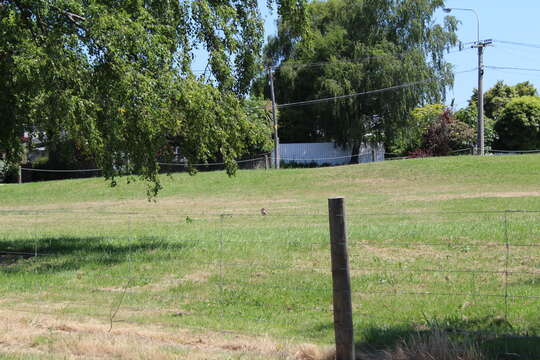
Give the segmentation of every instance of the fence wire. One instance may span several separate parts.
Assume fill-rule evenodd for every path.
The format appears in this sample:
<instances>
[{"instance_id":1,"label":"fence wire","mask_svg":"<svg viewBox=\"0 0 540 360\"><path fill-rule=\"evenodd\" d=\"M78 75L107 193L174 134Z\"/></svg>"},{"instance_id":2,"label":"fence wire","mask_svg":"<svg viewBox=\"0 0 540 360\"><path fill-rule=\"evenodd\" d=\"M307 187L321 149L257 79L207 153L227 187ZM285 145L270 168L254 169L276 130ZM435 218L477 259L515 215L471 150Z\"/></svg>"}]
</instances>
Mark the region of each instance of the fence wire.
<instances>
[{"instance_id":1,"label":"fence wire","mask_svg":"<svg viewBox=\"0 0 540 360\"><path fill-rule=\"evenodd\" d=\"M417 155L406 155L387 152L381 152L377 150L364 152L341 156L330 154L315 156L310 158L285 156L280 158L282 168L341 166L353 164L360 164L390 160L394 161L413 158ZM98 168L80 169L49 169L33 167L30 163L20 167L22 182L42 181L75 178L102 177L104 172ZM226 162L212 162L190 163L184 159L170 162L158 162L161 172L168 173L188 172L193 170L202 171L221 171L226 169ZM247 170L269 169L273 167L272 153L263 153L248 159L237 159L236 163L240 169ZM485 155L492 155L499 156L506 155L539 154L540 150L506 150L488 149ZM460 156L474 154L475 150L471 148L451 150L447 156Z\"/></svg>"},{"instance_id":2,"label":"fence wire","mask_svg":"<svg viewBox=\"0 0 540 360\"><path fill-rule=\"evenodd\" d=\"M0 290L3 296L1 310L61 317L92 317L109 324L112 330L117 323L156 324L229 332L302 337L307 332L315 339L331 339L333 311L328 219L322 214L245 214L241 213L181 214L165 221L162 216L132 211L115 213L85 212L72 214L2 210L7 216L0 220ZM385 328L407 324L429 324L436 319L450 323L454 331L508 333L518 336L534 332L539 306L540 211L512 211L350 214L348 232L354 321L359 332L369 327ZM510 326L486 325L482 318Z\"/></svg>"}]
</instances>

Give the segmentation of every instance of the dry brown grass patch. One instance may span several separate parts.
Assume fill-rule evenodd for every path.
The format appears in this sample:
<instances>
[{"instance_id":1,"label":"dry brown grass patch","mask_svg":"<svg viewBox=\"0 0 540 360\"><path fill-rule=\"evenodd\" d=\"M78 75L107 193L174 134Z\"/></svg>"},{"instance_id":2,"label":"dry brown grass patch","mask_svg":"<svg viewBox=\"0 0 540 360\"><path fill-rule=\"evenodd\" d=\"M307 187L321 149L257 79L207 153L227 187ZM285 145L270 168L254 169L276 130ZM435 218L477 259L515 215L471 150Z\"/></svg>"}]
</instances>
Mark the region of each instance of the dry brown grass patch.
<instances>
[{"instance_id":1,"label":"dry brown grass patch","mask_svg":"<svg viewBox=\"0 0 540 360\"><path fill-rule=\"evenodd\" d=\"M324 347L308 344L300 345L299 349L296 353L294 359L297 360L335 360L335 350L330 347Z\"/></svg>"},{"instance_id":2,"label":"dry brown grass patch","mask_svg":"<svg viewBox=\"0 0 540 360\"><path fill-rule=\"evenodd\" d=\"M362 245L362 252L366 259L370 256L374 256L379 258L382 260L392 262L402 262L413 261L424 258L435 259L442 259L452 254L430 246L418 244L414 249L410 248L382 247L377 247L366 245Z\"/></svg>"},{"instance_id":3,"label":"dry brown grass patch","mask_svg":"<svg viewBox=\"0 0 540 360\"><path fill-rule=\"evenodd\" d=\"M359 352L356 357L359 360L483 360L486 358L479 349L478 345L471 342L467 343L457 342L450 339L446 333L442 331L434 331L424 334L420 333L403 341L391 350L387 350L372 352Z\"/></svg>"},{"instance_id":4,"label":"dry brown grass patch","mask_svg":"<svg viewBox=\"0 0 540 360\"><path fill-rule=\"evenodd\" d=\"M307 345L301 347L280 343L268 337L255 337L247 335L235 335L209 331L202 332L186 329L174 329L146 324L116 323L109 333L109 324L90 318L81 319L61 318L52 315L20 313L15 311L0 310L0 352L21 355L45 355L54 358L70 359L74 358L171 359L181 358L190 360L207 359L222 359L238 356L248 359L272 359L325 360L330 358L318 356L327 350Z\"/></svg>"}]
</instances>

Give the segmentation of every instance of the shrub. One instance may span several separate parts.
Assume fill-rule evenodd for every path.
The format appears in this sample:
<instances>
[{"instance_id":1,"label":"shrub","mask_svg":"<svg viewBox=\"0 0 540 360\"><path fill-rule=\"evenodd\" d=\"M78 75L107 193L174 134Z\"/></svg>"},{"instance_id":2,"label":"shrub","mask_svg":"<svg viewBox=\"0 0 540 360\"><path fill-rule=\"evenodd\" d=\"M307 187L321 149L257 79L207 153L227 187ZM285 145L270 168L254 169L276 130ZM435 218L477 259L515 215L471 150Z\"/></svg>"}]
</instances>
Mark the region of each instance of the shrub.
<instances>
[{"instance_id":1,"label":"shrub","mask_svg":"<svg viewBox=\"0 0 540 360\"><path fill-rule=\"evenodd\" d=\"M495 130L499 138L493 146L502 150L528 150L540 148L540 98L535 96L526 96L513 99L504 108L499 119L495 124Z\"/></svg>"},{"instance_id":2,"label":"shrub","mask_svg":"<svg viewBox=\"0 0 540 360\"><path fill-rule=\"evenodd\" d=\"M440 116L438 121L431 124L426 130L423 136L423 141L420 150L427 154L430 154L434 156L444 156L449 155L452 150L456 150L472 146L474 139L474 130L467 124L456 119L450 109L446 109ZM417 149L415 153L419 153Z\"/></svg>"}]
</instances>

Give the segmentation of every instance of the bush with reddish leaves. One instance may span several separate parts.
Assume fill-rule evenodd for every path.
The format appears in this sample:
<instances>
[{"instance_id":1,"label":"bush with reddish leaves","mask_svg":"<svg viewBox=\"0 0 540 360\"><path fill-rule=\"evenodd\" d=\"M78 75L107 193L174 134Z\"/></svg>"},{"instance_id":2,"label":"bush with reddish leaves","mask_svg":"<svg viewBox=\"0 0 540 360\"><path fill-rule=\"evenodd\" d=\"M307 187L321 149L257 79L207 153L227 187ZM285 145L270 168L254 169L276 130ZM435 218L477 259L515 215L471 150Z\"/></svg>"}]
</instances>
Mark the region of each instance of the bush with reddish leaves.
<instances>
[{"instance_id":1,"label":"bush with reddish leaves","mask_svg":"<svg viewBox=\"0 0 540 360\"><path fill-rule=\"evenodd\" d=\"M474 140L474 129L465 123L456 119L451 109L446 108L440 116L438 120L430 124L423 135L421 147L410 153L410 157L443 156L449 155L452 151L472 147Z\"/></svg>"}]
</instances>

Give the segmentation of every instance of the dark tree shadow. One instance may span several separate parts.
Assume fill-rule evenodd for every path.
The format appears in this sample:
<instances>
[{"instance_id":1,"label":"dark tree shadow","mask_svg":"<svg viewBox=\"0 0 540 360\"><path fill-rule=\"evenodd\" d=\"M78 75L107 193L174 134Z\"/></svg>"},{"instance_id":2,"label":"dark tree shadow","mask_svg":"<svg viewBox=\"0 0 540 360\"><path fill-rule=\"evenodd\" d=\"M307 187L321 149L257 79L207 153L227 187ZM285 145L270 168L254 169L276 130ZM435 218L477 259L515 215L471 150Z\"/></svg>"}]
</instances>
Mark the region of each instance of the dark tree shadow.
<instances>
[{"instance_id":1,"label":"dark tree shadow","mask_svg":"<svg viewBox=\"0 0 540 360\"><path fill-rule=\"evenodd\" d=\"M62 271L76 270L84 266L108 266L122 263L134 256L142 256L146 253L159 251L160 259L179 256L179 252L195 246L194 242L186 241L169 242L165 239L157 237L139 237L135 240L117 239L106 237L71 237L63 236L37 239L22 239L0 240L0 272L13 273L31 271L35 273L52 273Z\"/></svg>"},{"instance_id":2,"label":"dark tree shadow","mask_svg":"<svg viewBox=\"0 0 540 360\"><path fill-rule=\"evenodd\" d=\"M389 359L388 354L405 343L413 343L419 339L426 339L432 336L439 336L443 334L456 344L469 344L474 343L486 359L500 360L521 359L540 359L540 338L538 329L515 331L510 323L495 317L485 317L469 320L465 320L449 318L419 325L420 324L388 326L371 326L365 327L355 326L355 338L360 339L355 345L357 359ZM318 324L313 330L319 332L333 330L333 323Z\"/></svg>"}]
</instances>

